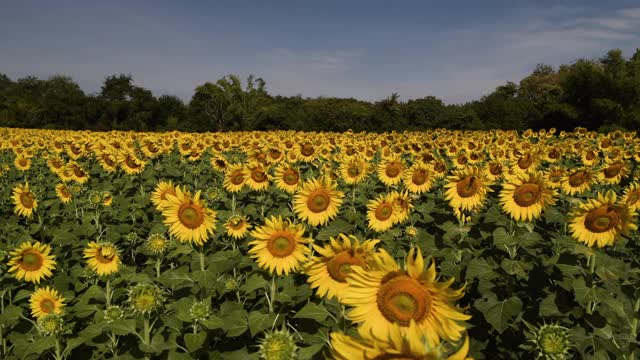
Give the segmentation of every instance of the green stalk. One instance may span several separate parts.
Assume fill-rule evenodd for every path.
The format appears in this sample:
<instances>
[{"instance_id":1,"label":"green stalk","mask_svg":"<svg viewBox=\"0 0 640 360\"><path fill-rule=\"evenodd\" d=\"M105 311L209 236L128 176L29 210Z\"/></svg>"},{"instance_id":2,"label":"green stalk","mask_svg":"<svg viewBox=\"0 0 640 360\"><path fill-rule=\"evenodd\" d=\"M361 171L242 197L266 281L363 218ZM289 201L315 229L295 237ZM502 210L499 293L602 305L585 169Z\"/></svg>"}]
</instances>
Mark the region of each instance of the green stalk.
<instances>
[{"instance_id":1,"label":"green stalk","mask_svg":"<svg viewBox=\"0 0 640 360\"><path fill-rule=\"evenodd\" d=\"M106 284L105 295L106 303L106 307L108 307L111 305L112 293L110 283L110 279L107 279Z\"/></svg>"},{"instance_id":2,"label":"green stalk","mask_svg":"<svg viewBox=\"0 0 640 360\"><path fill-rule=\"evenodd\" d=\"M200 269L203 273L205 270L205 260L204 249L201 245L199 253L200 263Z\"/></svg>"},{"instance_id":3,"label":"green stalk","mask_svg":"<svg viewBox=\"0 0 640 360\"><path fill-rule=\"evenodd\" d=\"M277 290L275 282L275 277L276 276L272 277L271 282L269 308L269 313L273 313L274 311L274 306L276 295L276 290Z\"/></svg>"},{"instance_id":4,"label":"green stalk","mask_svg":"<svg viewBox=\"0 0 640 360\"><path fill-rule=\"evenodd\" d=\"M62 350L62 346L61 342L60 337L59 335L56 335L56 339L55 352L54 358L57 360L61 360L63 359Z\"/></svg>"},{"instance_id":5,"label":"green stalk","mask_svg":"<svg viewBox=\"0 0 640 360\"><path fill-rule=\"evenodd\" d=\"M159 278L161 273L161 263L162 261L160 257L157 257L156 260L155 267L156 273L156 277Z\"/></svg>"}]
</instances>

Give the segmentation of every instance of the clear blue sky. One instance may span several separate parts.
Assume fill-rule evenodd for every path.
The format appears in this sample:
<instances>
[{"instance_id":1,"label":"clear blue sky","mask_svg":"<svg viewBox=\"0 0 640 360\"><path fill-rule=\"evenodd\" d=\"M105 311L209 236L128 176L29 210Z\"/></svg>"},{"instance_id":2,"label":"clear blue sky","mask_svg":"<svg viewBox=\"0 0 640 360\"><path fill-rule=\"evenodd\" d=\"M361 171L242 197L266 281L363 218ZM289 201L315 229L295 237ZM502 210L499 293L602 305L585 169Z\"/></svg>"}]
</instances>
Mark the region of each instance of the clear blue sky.
<instances>
[{"instance_id":1,"label":"clear blue sky","mask_svg":"<svg viewBox=\"0 0 640 360\"><path fill-rule=\"evenodd\" d=\"M452 103L476 99L509 80L518 81L541 62L557 65L581 58L601 57L610 48L620 47L628 58L640 44L640 2L636 1L342 1L72 1L20 1L5 1L0 8L0 71L14 79L28 75L47 77L54 74L70 75L88 93L97 92L105 76L115 73L132 73L135 83L155 91L154 95L171 94L188 100L198 85L234 72L242 77L252 74L265 78L270 94L351 97L375 101L396 92L404 99L433 95Z\"/></svg>"}]
</instances>

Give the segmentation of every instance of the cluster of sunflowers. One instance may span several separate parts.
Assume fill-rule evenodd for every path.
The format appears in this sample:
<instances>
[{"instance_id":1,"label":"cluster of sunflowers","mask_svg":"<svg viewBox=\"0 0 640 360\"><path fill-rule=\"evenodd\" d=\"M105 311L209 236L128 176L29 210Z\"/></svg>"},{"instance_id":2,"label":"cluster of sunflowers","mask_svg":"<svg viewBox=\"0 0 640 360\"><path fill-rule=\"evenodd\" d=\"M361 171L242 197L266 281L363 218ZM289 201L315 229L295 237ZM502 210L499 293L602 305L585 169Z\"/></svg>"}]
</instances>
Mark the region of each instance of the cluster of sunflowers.
<instances>
[{"instance_id":1,"label":"cluster of sunflowers","mask_svg":"<svg viewBox=\"0 0 640 360\"><path fill-rule=\"evenodd\" d=\"M158 178L148 198L161 217L169 238L161 233L149 233L144 248L160 258L175 239L203 254L217 232L219 218L226 237L240 243L248 237L246 253L260 268L276 277L301 273L319 298L334 299L349 309L344 317L357 326L357 333L330 332L331 355L339 359L379 359L402 358L429 359L466 359L470 350L466 322L472 317L455 303L464 296L464 285L453 289L454 279L440 281L433 257L424 256L419 244L412 243L403 262L387 250L378 236L402 224L409 239L428 228L414 227L414 210L429 193L446 202L461 228L478 224L493 192L503 213L517 224L533 224L559 201L568 211L567 227L571 237L589 247L605 248L637 229L637 211L640 206L640 189L637 165L640 161L640 141L632 131L600 134L579 128L572 132L549 130L466 132L441 130L399 133L339 133L261 132L210 134L109 132L104 133L15 129L0 129L0 152L6 155L0 174L23 180L13 186L10 200L15 214L28 224L38 213L39 196L32 186L45 166L38 167L38 174L29 171L34 164L45 164L58 180L54 193L64 206L72 206L85 191L93 208L113 206L115 195L108 191L91 191L92 180L142 176ZM57 263L50 243L22 242L9 254L8 273L19 281L38 284L52 275ZM66 300L55 288L48 286L35 289L29 298L31 313L42 333L60 333ZM83 254L89 270L106 279L120 271L122 244L99 240L87 242ZM347 206L366 220L366 241L345 230L325 241L316 239L318 232L344 213ZM131 288L129 304L146 314L156 308L163 295L156 286L142 285ZM271 215L264 211L266 201L253 201L265 193L276 191L288 200L289 207ZM193 165L193 174L163 174L163 157L179 154L181 163ZM203 162L220 180L205 179L202 187L183 185L181 179L198 176ZM367 182L377 191L363 207L356 209L359 186ZM284 330L268 335L263 344L263 355L279 351L269 348L269 337L286 344L291 339ZM241 193L263 208L257 213L246 213L236 202ZM113 318L121 316L121 309L111 304L108 289L106 299ZM551 326L558 334L558 343L567 342L563 332ZM567 355L567 346L562 346L557 354ZM286 352L295 354L296 346L291 344ZM208 308L200 312L208 316Z\"/></svg>"}]
</instances>

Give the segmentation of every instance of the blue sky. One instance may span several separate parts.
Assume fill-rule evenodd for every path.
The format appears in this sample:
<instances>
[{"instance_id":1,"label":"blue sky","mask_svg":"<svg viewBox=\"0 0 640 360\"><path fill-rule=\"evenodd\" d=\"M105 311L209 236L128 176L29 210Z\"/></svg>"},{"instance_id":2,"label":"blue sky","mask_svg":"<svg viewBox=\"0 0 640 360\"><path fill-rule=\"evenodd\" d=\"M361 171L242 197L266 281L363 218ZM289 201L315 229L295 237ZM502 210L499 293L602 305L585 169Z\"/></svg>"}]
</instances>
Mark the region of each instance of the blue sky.
<instances>
[{"instance_id":1,"label":"blue sky","mask_svg":"<svg viewBox=\"0 0 640 360\"><path fill-rule=\"evenodd\" d=\"M636 1L510 1L313 1L36 1L23 0L3 3L0 13L0 71L14 79L28 75L47 77L54 74L70 75L88 93L97 92L105 76L115 73L131 73L136 83L154 91L155 95L172 94L188 100L196 86L232 73L243 77L252 73L265 79L270 94L353 97L366 100L377 100L398 92L404 100L431 95L456 103L476 99L509 80L518 81L541 62L557 65L578 59L599 57L612 48L621 48L628 58L640 44L640 3Z\"/></svg>"}]
</instances>

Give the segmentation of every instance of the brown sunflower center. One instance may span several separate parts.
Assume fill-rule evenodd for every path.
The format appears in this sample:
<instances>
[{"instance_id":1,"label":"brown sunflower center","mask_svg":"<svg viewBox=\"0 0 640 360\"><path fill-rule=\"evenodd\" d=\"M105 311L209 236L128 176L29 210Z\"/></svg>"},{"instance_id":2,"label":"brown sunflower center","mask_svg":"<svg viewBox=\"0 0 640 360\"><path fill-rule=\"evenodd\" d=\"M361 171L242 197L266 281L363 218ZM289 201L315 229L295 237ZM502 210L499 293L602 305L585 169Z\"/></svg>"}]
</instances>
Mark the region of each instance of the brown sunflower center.
<instances>
[{"instance_id":1,"label":"brown sunflower center","mask_svg":"<svg viewBox=\"0 0 640 360\"><path fill-rule=\"evenodd\" d=\"M28 250L22 255L21 262L21 268L27 271L37 271L42 267L43 263L43 258L41 254L36 252L32 250Z\"/></svg>"},{"instance_id":2,"label":"brown sunflower center","mask_svg":"<svg viewBox=\"0 0 640 360\"><path fill-rule=\"evenodd\" d=\"M619 164L613 164L608 167L604 170L604 174L606 178L610 179L615 177L621 172L622 168L622 164L617 163Z\"/></svg>"},{"instance_id":3,"label":"brown sunflower center","mask_svg":"<svg viewBox=\"0 0 640 360\"><path fill-rule=\"evenodd\" d=\"M75 176L81 178L85 176L85 172L80 168L76 166L74 166L73 171Z\"/></svg>"},{"instance_id":4,"label":"brown sunflower center","mask_svg":"<svg viewBox=\"0 0 640 360\"><path fill-rule=\"evenodd\" d=\"M116 164L111 155L109 154L105 154L101 156L104 163L108 166L115 166Z\"/></svg>"},{"instance_id":5,"label":"brown sunflower center","mask_svg":"<svg viewBox=\"0 0 640 360\"><path fill-rule=\"evenodd\" d=\"M41 301L39 305L40 305L40 309L43 313L48 314L52 314L55 310L55 303L50 299L46 298Z\"/></svg>"},{"instance_id":6,"label":"brown sunflower center","mask_svg":"<svg viewBox=\"0 0 640 360\"><path fill-rule=\"evenodd\" d=\"M267 180L267 177L264 171L260 168L257 168L251 171L251 177L254 182L259 183L263 182Z\"/></svg>"},{"instance_id":7,"label":"brown sunflower center","mask_svg":"<svg viewBox=\"0 0 640 360\"><path fill-rule=\"evenodd\" d=\"M61 192L62 197L66 198L71 197L71 194L69 190L66 186L62 186L60 189L60 194Z\"/></svg>"},{"instance_id":8,"label":"brown sunflower center","mask_svg":"<svg viewBox=\"0 0 640 360\"><path fill-rule=\"evenodd\" d=\"M226 162L224 160L218 159L214 161L216 162L215 163L218 168L223 169L226 167Z\"/></svg>"},{"instance_id":9,"label":"brown sunflower center","mask_svg":"<svg viewBox=\"0 0 640 360\"><path fill-rule=\"evenodd\" d=\"M479 191L481 184L479 180L474 176L470 175L461 180L458 181L456 185L458 196L465 198L473 196Z\"/></svg>"},{"instance_id":10,"label":"brown sunflower center","mask_svg":"<svg viewBox=\"0 0 640 360\"><path fill-rule=\"evenodd\" d=\"M350 177L356 177L360 175L361 173L361 171L359 167L355 164L351 164L349 167L347 172Z\"/></svg>"},{"instance_id":11,"label":"brown sunflower center","mask_svg":"<svg viewBox=\"0 0 640 360\"><path fill-rule=\"evenodd\" d=\"M96 251L95 259L100 263L104 264L108 264L113 262L116 256L116 251L110 246L104 246L102 247Z\"/></svg>"},{"instance_id":12,"label":"brown sunflower center","mask_svg":"<svg viewBox=\"0 0 640 360\"><path fill-rule=\"evenodd\" d=\"M627 198L626 203L632 205L639 201L640 201L640 189L634 189L634 190L630 192Z\"/></svg>"},{"instance_id":13,"label":"brown sunflower center","mask_svg":"<svg viewBox=\"0 0 640 360\"><path fill-rule=\"evenodd\" d=\"M562 172L560 171L554 171L549 174L549 180L554 183L555 183L559 182L562 178Z\"/></svg>"},{"instance_id":14,"label":"brown sunflower center","mask_svg":"<svg viewBox=\"0 0 640 360\"><path fill-rule=\"evenodd\" d=\"M382 203L376 208L375 213L375 218L380 221L384 221L389 219L392 216L393 212L393 208L392 204L388 203Z\"/></svg>"},{"instance_id":15,"label":"brown sunflower center","mask_svg":"<svg viewBox=\"0 0 640 360\"><path fill-rule=\"evenodd\" d=\"M296 247L296 242L294 238L289 234L277 234L268 240L267 248L270 253L275 257L285 257L293 253Z\"/></svg>"},{"instance_id":16,"label":"brown sunflower center","mask_svg":"<svg viewBox=\"0 0 640 360\"><path fill-rule=\"evenodd\" d=\"M415 185L422 185L427 182L428 176L427 171L424 169L418 169L413 173L412 178L412 183Z\"/></svg>"},{"instance_id":17,"label":"brown sunflower center","mask_svg":"<svg viewBox=\"0 0 640 360\"><path fill-rule=\"evenodd\" d=\"M283 181L288 185L296 185L299 181L299 176L297 172L297 171L290 169L284 173L283 177Z\"/></svg>"},{"instance_id":18,"label":"brown sunflower center","mask_svg":"<svg viewBox=\"0 0 640 360\"><path fill-rule=\"evenodd\" d=\"M573 174L569 177L568 182L571 187L578 187L582 185L586 182L587 178L587 175L584 169Z\"/></svg>"},{"instance_id":19,"label":"brown sunflower center","mask_svg":"<svg viewBox=\"0 0 640 360\"><path fill-rule=\"evenodd\" d=\"M380 287L377 294L377 305L383 316L389 321L393 323L397 323L402 326L409 326L412 319L419 323L428 315L431 309L432 302L431 295L420 283L403 272L398 271L389 273L382 279Z\"/></svg>"},{"instance_id":20,"label":"brown sunflower center","mask_svg":"<svg viewBox=\"0 0 640 360\"><path fill-rule=\"evenodd\" d=\"M491 174L492 175L496 176L501 174L502 170L502 165L500 164L493 164L489 166L489 171Z\"/></svg>"},{"instance_id":21,"label":"brown sunflower center","mask_svg":"<svg viewBox=\"0 0 640 360\"><path fill-rule=\"evenodd\" d=\"M27 159L22 158L22 159L19 160L19 161L20 166L24 166L23 167L28 165L28 163Z\"/></svg>"},{"instance_id":22,"label":"brown sunflower center","mask_svg":"<svg viewBox=\"0 0 640 360\"><path fill-rule=\"evenodd\" d=\"M346 278L351 272L351 266L361 266L365 263L361 257L355 255L354 251L344 251L332 257L327 264L327 270L332 279L338 282L346 283Z\"/></svg>"},{"instance_id":23,"label":"brown sunflower center","mask_svg":"<svg viewBox=\"0 0 640 360\"><path fill-rule=\"evenodd\" d=\"M556 149L555 148L550 151L549 150L548 157L551 159L557 159L561 156L560 152Z\"/></svg>"},{"instance_id":24,"label":"brown sunflower center","mask_svg":"<svg viewBox=\"0 0 640 360\"><path fill-rule=\"evenodd\" d=\"M30 192L25 192L20 194L20 201L23 207L29 209L33 208L34 203L33 194Z\"/></svg>"},{"instance_id":25,"label":"brown sunflower center","mask_svg":"<svg viewBox=\"0 0 640 360\"><path fill-rule=\"evenodd\" d=\"M137 163L137 162L131 155L127 155L124 162L127 166L128 167L132 169L136 169L141 167L141 165Z\"/></svg>"},{"instance_id":26,"label":"brown sunflower center","mask_svg":"<svg viewBox=\"0 0 640 360\"><path fill-rule=\"evenodd\" d=\"M591 232L596 233L600 233L608 231L616 226L620 220L620 215L618 211L615 207L607 206L602 206L598 208L591 211L586 215L584 223L585 228Z\"/></svg>"},{"instance_id":27,"label":"brown sunflower center","mask_svg":"<svg viewBox=\"0 0 640 360\"><path fill-rule=\"evenodd\" d=\"M518 162L518 166L522 169L526 169L530 167L533 163L534 159L533 158L530 154L526 154L520 158Z\"/></svg>"},{"instance_id":28,"label":"brown sunflower center","mask_svg":"<svg viewBox=\"0 0 640 360\"><path fill-rule=\"evenodd\" d=\"M399 163L394 161L394 162L389 163L385 168L385 173L387 177L393 178L398 177L402 170L402 165Z\"/></svg>"},{"instance_id":29,"label":"brown sunflower center","mask_svg":"<svg viewBox=\"0 0 640 360\"><path fill-rule=\"evenodd\" d=\"M468 162L468 158L463 153L456 158L457 163L461 165L463 165L467 163Z\"/></svg>"},{"instance_id":30,"label":"brown sunflower center","mask_svg":"<svg viewBox=\"0 0 640 360\"><path fill-rule=\"evenodd\" d=\"M307 157L313 155L315 151L313 146L310 144L306 144L301 147L301 154Z\"/></svg>"},{"instance_id":31,"label":"brown sunflower center","mask_svg":"<svg viewBox=\"0 0 640 360\"><path fill-rule=\"evenodd\" d=\"M309 194L307 202L307 206L310 211L315 213L319 213L324 211L330 206L331 199L330 195L328 191L324 189L318 189Z\"/></svg>"},{"instance_id":32,"label":"brown sunflower center","mask_svg":"<svg viewBox=\"0 0 640 360\"><path fill-rule=\"evenodd\" d=\"M230 182L234 185L240 185L244 183L244 175L242 171L241 170L237 170L232 173L230 177Z\"/></svg>"},{"instance_id":33,"label":"brown sunflower center","mask_svg":"<svg viewBox=\"0 0 640 360\"><path fill-rule=\"evenodd\" d=\"M436 171L440 173L442 173L446 171L447 169L446 164L442 163L443 162L439 162L435 164L434 169Z\"/></svg>"},{"instance_id":34,"label":"brown sunflower center","mask_svg":"<svg viewBox=\"0 0 640 360\"><path fill-rule=\"evenodd\" d=\"M199 227L204 221L204 213L203 209L199 206L194 204L187 203L182 205L179 209L178 214L178 218L182 224L186 227L190 229L194 229Z\"/></svg>"},{"instance_id":35,"label":"brown sunflower center","mask_svg":"<svg viewBox=\"0 0 640 360\"><path fill-rule=\"evenodd\" d=\"M519 186L515 191L513 197L516 204L522 207L527 207L532 205L536 203L540 196L541 192L539 185L532 183L526 183Z\"/></svg>"},{"instance_id":36,"label":"brown sunflower center","mask_svg":"<svg viewBox=\"0 0 640 360\"><path fill-rule=\"evenodd\" d=\"M590 161L591 160L595 159L596 156L594 152L592 151L588 151L585 157L585 158Z\"/></svg>"}]
</instances>

